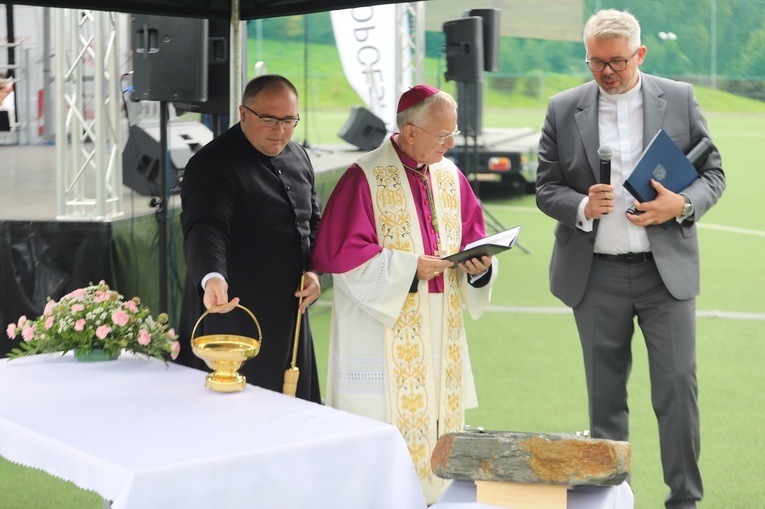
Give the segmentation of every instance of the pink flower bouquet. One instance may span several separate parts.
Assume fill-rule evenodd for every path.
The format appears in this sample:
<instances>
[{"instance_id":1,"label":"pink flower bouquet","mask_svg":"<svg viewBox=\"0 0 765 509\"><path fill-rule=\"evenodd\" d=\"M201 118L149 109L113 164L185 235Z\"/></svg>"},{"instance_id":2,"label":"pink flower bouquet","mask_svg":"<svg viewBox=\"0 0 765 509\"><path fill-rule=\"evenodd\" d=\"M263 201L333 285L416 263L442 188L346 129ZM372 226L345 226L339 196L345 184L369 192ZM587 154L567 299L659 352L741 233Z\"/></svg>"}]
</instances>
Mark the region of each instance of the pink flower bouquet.
<instances>
[{"instance_id":1,"label":"pink flower bouquet","mask_svg":"<svg viewBox=\"0 0 765 509\"><path fill-rule=\"evenodd\" d=\"M12 349L8 355L11 359L40 353L65 352L76 349L81 352L103 350L107 355L116 356L123 350L165 360L177 358L180 346L173 329L167 325L168 317L164 312L156 318L151 316L148 308L142 306L138 297L125 301L120 294L101 281L98 285L93 285L72 291L57 302L49 299L42 315L32 321L23 316L17 322L7 325L7 335L12 340L19 340L18 347Z\"/></svg>"}]
</instances>

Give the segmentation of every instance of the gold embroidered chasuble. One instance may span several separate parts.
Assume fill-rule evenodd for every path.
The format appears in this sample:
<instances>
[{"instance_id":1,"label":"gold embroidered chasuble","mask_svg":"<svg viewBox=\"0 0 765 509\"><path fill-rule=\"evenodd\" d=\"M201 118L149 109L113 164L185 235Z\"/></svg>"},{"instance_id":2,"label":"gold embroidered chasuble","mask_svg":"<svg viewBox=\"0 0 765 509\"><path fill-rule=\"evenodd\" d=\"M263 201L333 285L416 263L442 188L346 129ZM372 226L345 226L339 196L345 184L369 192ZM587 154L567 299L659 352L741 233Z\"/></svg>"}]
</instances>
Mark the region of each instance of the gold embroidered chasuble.
<instances>
[{"instance_id":1,"label":"gold embroidered chasuble","mask_svg":"<svg viewBox=\"0 0 765 509\"><path fill-rule=\"evenodd\" d=\"M417 293L409 293L395 325L385 330L385 343L388 413L390 420L401 432L407 445L428 501L436 501L442 493L444 481L433 474L430 465L430 456L439 436L444 433L461 431L464 423L463 389L464 339L463 317L457 270L449 269L444 272L443 309L430 310L428 284L419 284ZM390 142L358 160L370 185L379 242L383 247L423 255L423 240L412 191L404 168ZM428 168L440 249L449 253L458 252L461 240L460 189L456 166L446 159ZM440 390L436 392L431 331L431 313L440 313L442 322Z\"/></svg>"}]
</instances>

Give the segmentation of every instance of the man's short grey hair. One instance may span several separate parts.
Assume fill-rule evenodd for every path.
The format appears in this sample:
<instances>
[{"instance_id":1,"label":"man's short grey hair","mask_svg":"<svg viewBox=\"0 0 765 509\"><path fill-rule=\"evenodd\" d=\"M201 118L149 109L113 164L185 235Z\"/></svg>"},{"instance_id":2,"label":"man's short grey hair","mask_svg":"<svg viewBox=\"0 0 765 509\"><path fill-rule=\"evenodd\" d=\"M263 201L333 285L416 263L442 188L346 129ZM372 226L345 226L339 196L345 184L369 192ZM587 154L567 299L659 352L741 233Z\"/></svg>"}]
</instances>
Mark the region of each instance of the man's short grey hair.
<instances>
[{"instance_id":1,"label":"man's short grey hair","mask_svg":"<svg viewBox=\"0 0 765 509\"><path fill-rule=\"evenodd\" d=\"M631 49L635 50L641 45L641 29L638 21L630 12L611 9L607 9L599 11L589 18L585 25L583 33L583 39L586 49L589 39L600 39L623 38L628 40L628 44Z\"/></svg>"},{"instance_id":2,"label":"man's short grey hair","mask_svg":"<svg viewBox=\"0 0 765 509\"><path fill-rule=\"evenodd\" d=\"M399 131L405 126L410 124L419 126L423 121L426 118L430 115L431 111L438 109L439 107L457 109L457 103L451 95L443 91L439 92L426 98L424 100L397 114L396 120Z\"/></svg>"}]
</instances>

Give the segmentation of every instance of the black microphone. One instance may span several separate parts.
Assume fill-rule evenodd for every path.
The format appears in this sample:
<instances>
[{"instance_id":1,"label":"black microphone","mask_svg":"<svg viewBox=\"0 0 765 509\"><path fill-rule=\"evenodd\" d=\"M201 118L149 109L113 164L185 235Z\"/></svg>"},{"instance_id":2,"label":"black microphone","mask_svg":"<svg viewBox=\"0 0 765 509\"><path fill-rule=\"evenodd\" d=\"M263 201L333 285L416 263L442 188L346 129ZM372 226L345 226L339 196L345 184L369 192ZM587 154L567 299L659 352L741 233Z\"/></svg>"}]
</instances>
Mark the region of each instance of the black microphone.
<instances>
[{"instance_id":1,"label":"black microphone","mask_svg":"<svg viewBox=\"0 0 765 509\"><path fill-rule=\"evenodd\" d=\"M704 137L690 150L686 156L693 166L697 169L702 166L704 162L713 149L713 145L710 139Z\"/></svg>"},{"instance_id":2,"label":"black microphone","mask_svg":"<svg viewBox=\"0 0 765 509\"><path fill-rule=\"evenodd\" d=\"M600 179L599 183L604 184L610 184L611 180L611 160L613 153L612 148L608 145L603 145L598 149L598 153L600 160L599 169L600 167Z\"/></svg>"},{"instance_id":3,"label":"black microphone","mask_svg":"<svg viewBox=\"0 0 765 509\"><path fill-rule=\"evenodd\" d=\"M604 184L610 184L611 180L611 160L613 153L612 148L608 145L602 145L598 150L598 154L600 158L600 179L599 183Z\"/></svg>"}]
</instances>

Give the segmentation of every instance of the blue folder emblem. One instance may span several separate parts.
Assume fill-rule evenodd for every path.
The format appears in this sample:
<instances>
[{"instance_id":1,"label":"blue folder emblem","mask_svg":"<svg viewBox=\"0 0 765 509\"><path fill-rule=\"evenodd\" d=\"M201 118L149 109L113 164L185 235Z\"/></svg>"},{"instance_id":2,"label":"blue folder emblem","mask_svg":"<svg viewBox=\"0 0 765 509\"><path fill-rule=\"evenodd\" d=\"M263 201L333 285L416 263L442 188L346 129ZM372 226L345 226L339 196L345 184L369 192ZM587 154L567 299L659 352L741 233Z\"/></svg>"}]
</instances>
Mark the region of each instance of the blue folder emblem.
<instances>
[{"instance_id":1,"label":"blue folder emblem","mask_svg":"<svg viewBox=\"0 0 765 509\"><path fill-rule=\"evenodd\" d=\"M653 176L655 180L659 182L663 181L666 177L667 175L667 171L663 165L662 164L658 164L655 168L653 172Z\"/></svg>"}]
</instances>

